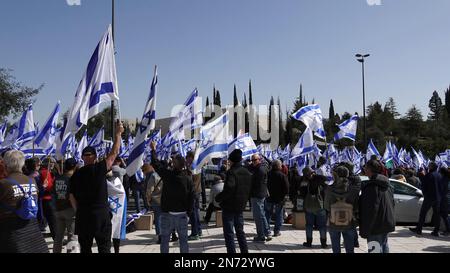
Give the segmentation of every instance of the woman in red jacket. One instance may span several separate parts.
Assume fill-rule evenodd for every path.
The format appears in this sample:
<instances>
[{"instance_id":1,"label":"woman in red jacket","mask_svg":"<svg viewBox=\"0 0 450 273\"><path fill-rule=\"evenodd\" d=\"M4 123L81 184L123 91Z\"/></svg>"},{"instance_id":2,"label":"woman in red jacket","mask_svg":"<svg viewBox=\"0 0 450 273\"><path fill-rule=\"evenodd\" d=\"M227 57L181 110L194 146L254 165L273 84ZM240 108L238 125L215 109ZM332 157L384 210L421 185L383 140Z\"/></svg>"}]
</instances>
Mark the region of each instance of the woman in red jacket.
<instances>
[{"instance_id":1,"label":"woman in red jacket","mask_svg":"<svg viewBox=\"0 0 450 273\"><path fill-rule=\"evenodd\" d=\"M53 192L55 176L52 172L55 165L55 161L51 158L46 158L42 163L40 171L40 177L41 185L44 191L41 195L42 207L44 216L48 224L52 238L55 239L56 218L55 213L55 206L53 198Z\"/></svg>"}]
</instances>

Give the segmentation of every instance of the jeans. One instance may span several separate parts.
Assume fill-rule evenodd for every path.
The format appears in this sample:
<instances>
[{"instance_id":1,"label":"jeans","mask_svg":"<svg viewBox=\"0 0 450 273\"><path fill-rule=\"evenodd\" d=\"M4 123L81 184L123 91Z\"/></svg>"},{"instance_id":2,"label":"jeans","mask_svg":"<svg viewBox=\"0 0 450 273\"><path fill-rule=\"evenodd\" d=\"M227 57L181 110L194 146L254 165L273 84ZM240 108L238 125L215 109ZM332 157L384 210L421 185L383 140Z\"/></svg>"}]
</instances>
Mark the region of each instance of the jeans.
<instances>
[{"instance_id":1,"label":"jeans","mask_svg":"<svg viewBox=\"0 0 450 273\"><path fill-rule=\"evenodd\" d=\"M160 218L160 230L161 242L160 249L161 253L169 253L169 242L171 233L174 229L178 232L180 248L180 253L189 253L188 236L188 217L186 213L175 215L169 214L171 213L162 212Z\"/></svg>"},{"instance_id":2,"label":"jeans","mask_svg":"<svg viewBox=\"0 0 450 273\"><path fill-rule=\"evenodd\" d=\"M88 234L79 234L78 236L78 240L80 245L80 249L81 253L92 253L92 248L94 237L97 244L98 252L99 253L111 253L111 239L112 227L113 226L109 225L106 233Z\"/></svg>"},{"instance_id":3,"label":"jeans","mask_svg":"<svg viewBox=\"0 0 450 273\"><path fill-rule=\"evenodd\" d=\"M55 213L56 210L55 207L53 200L42 200L42 208L43 214L48 224L52 238L55 239L56 220Z\"/></svg>"},{"instance_id":4,"label":"jeans","mask_svg":"<svg viewBox=\"0 0 450 273\"><path fill-rule=\"evenodd\" d=\"M265 198L251 198L253 217L256 225L257 237L260 239L262 239L269 235L270 231L269 223L267 219L266 218L265 212L264 205Z\"/></svg>"},{"instance_id":5,"label":"jeans","mask_svg":"<svg viewBox=\"0 0 450 273\"><path fill-rule=\"evenodd\" d=\"M242 212L235 212L224 210L222 212L223 230L227 252L228 253L236 253L233 227L234 227L238 241L241 254L242 253L248 253L248 247L246 239L246 235L244 231L244 221Z\"/></svg>"},{"instance_id":6,"label":"jeans","mask_svg":"<svg viewBox=\"0 0 450 273\"><path fill-rule=\"evenodd\" d=\"M155 227L156 235L160 235L160 223L161 209L160 205L154 204L151 207L154 213L154 223Z\"/></svg>"},{"instance_id":7,"label":"jeans","mask_svg":"<svg viewBox=\"0 0 450 273\"><path fill-rule=\"evenodd\" d=\"M269 230L270 228L270 222L274 209L275 211L275 218L274 233L276 233L280 232L283 223L284 207L283 203L278 203L266 202L266 209L265 214L266 212L266 218L269 224Z\"/></svg>"},{"instance_id":8,"label":"jeans","mask_svg":"<svg viewBox=\"0 0 450 273\"><path fill-rule=\"evenodd\" d=\"M305 211L306 229L306 237L309 238L313 238L313 231L314 223L316 222L319 229L321 239L326 239L326 234L327 230L326 223L327 219L326 212L323 208L316 213L306 212Z\"/></svg>"},{"instance_id":9,"label":"jeans","mask_svg":"<svg viewBox=\"0 0 450 273\"><path fill-rule=\"evenodd\" d=\"M75 224L74 220L75 216L75 212L73 208L69 208L61 211L56 211L56 228L55 239L53 247L53 253L61 253L62 249L62 246L65 232L67 229L68 237L68 241L71 241L72 238L74 233Z\"/></svg>"},{"instance_id":10,"label":"jeans","mask_svg":"<svg viewBox=\"0 0 450 273\"><path fill-rule=\"evenodd\" d=\"M368 247L368 252L371 253L389 253L388 238L388 234L386 233L387 234L373 235L369 235L367 239Z\"/></svg>"},{"instance_id":11,"label":"jeans","mask_svg":"<svg viewBox=\"0 0 450 273\"><path fill-rule=\"evenodd\" d=\"M341 253L341 247L340 240L341 234L342 234L344 241L344 246L347 254L348 253L354 253L354 229L352 228L345 230L336 230L332 228L329 228L329 232L330 234L333 253Z\"/></svg>"},{"instance_id":12,"label":"jeans","mask_svg":"<svg viewBox=\"0 0 450 273\"><path fill-rule=\"evenodd\" d=\"M194 236L198 235L201 236L202 234L201 224L200 219L200 213L199 202L200 196L201 195L197 194L194 199L193 202L193 210L190 216L191 231L191 235Z\"/></svg>"},{"instance_id":13,"label":"jeans","mask_svg":"<svg viewBox=\"0 0 450 273\"><path fill-rule=\"evenodd\" d=\"M136 207L137 213L141 212L140 199L142 197L144 203L144 207L148 212L149 208L145 190L144 189L136 188L133 191L133 197L135 201L135 205Z\"/></svg>"}]
</instances>

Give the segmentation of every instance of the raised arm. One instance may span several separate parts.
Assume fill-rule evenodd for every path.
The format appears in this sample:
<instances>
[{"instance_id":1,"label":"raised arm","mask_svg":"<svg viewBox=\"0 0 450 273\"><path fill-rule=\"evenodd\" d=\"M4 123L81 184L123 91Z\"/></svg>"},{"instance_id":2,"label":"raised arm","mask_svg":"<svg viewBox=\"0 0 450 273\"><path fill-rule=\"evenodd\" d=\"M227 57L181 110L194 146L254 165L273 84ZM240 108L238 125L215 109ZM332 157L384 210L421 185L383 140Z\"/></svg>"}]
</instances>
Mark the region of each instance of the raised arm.
<instances>
[{"instance_id":1,"label":"raised arm","mask_svg":"<svg viewBox=\"0 0 450 273\"><path fill-rule=\"evenodd\" d=\"M107 170L111 170L113 164L115 160L119 153L121 141L121 136L124 131L123 123L119 120L117 120L116 125L116 130L115 137L112 149L108 155L105 160L106 164Z\"/></svg>"}]
</instances>

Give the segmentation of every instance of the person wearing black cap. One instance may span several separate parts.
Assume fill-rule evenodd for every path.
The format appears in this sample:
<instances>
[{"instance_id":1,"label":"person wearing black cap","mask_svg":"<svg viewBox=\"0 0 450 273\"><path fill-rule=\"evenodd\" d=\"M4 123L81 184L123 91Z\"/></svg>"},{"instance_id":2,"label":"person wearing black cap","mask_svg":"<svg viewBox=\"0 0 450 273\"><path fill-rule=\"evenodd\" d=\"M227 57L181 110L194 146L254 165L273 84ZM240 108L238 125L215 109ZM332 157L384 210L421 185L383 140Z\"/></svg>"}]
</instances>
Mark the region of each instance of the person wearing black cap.
<instances>
[{"instance_id":1,"label":"person wearing black cap","mask_svg":"<svg viewBox=\"0 0 450 273\"><path fill-rule=\"evenodd\" d=\"M121 142L121 135L124 130L122 123L117 119L116 126L114 143L110 152L104 160L97 162L97 157L96 150L92 147L86 147L82 152L82 158L85 165L73 174L70 181L70 197L76 211L75 233L78 237L81 253L91 253L91 251L94 237L98 247L98 253L110 253L111 249L111 236L112 228L111 219L112 215L109 208L107 186L106 175L111 169L115 159L118 155Z\"/></svg>"},{"instance_id":2,"label":"person wearing black cap","mask_svg":"<svg viewBox=\"0 0 450 273\"><path fill-rule=\"evenodd\" d=\"M219 203L222 210L223 229L226 247L228 253L236 253L233 226L235 230L241 253L248 253L248 249L244 227L243 211L249 198L252 184L252 174L247 169L242 166L242 151L237 149L230 153L229 158L231 162L231 166L227 173L223 191L216 196L215 200Z\"/></svg>"},{"instance_id":3,"label":"person wearing black cap","mask_svg":"<svg viewBox=\"0 0 450 273\"><path fill-rule=\"evenodd\" d=\"M53 189L53 194L55 199L56 221L56 231L54 243L53 248L53 253L61 253L64 236L67 229L67 240L71 241L74 234L74 223L75 211L73 208L69 198L69 181L75 170L77 162L74 158L70 158L64 161L64 174L56 176Z\"/></svg>"}]
</instances>

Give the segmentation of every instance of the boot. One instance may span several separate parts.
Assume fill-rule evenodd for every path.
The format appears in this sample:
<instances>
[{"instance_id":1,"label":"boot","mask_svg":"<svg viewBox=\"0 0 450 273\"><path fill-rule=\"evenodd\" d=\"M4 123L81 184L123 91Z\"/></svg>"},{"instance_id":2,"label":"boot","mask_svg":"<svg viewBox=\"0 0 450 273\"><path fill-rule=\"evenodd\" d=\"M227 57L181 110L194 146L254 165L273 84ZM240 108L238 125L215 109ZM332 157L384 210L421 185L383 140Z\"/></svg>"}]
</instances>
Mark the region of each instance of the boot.
<instances>
[{"instance_id":1,"label":"boot","mask_svg":"<svg viewBox=\"0 0 450 273\"><path fill-rule=\"evenodd\" d=\"M303 245L305 247L310 247L308 248L312 247L312 238L307 238L307 242L304 242Z\"/></svg>"},{"instance_id":2,"label":"boot","mask_svg":"<svg viewBox=\"0 0 450 273\"><path fill-rule=\"evenodd\" d=\"M325 249L326 248L328 247L327 243L327 239L326 238L324 239L321 238L320 240L321 244L321 247Z\"/></svg>"}]
</instances>

